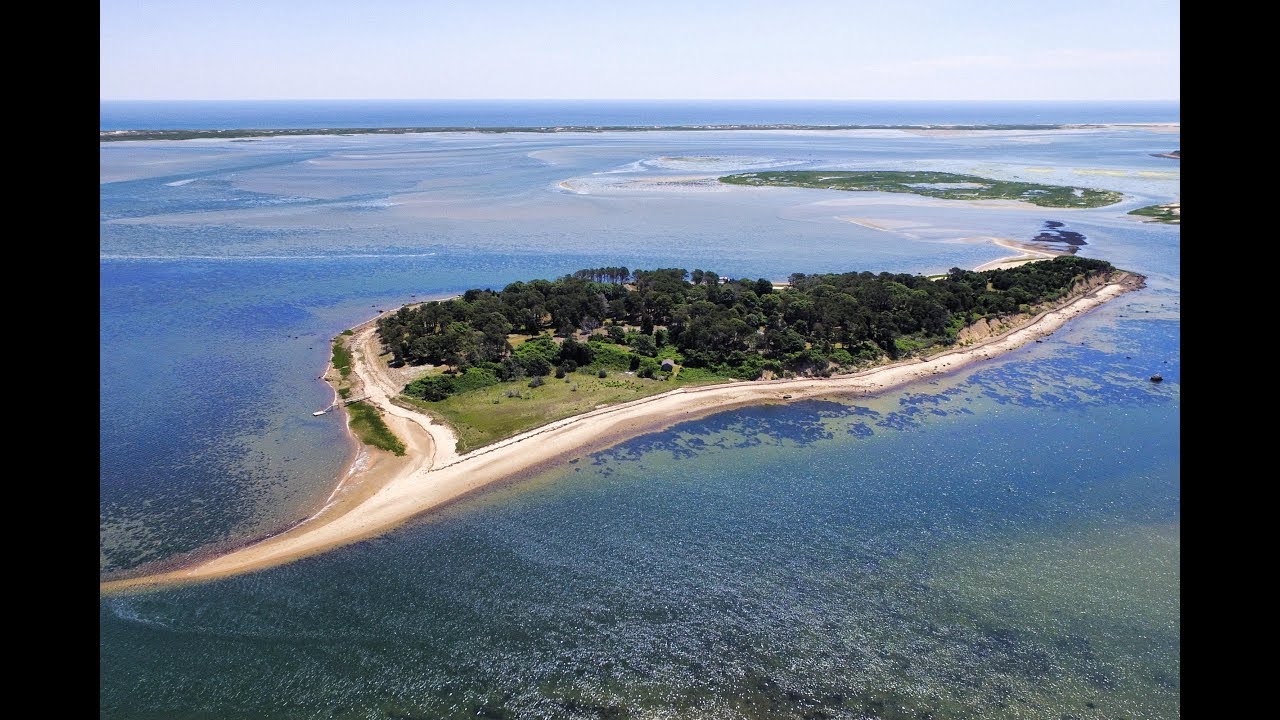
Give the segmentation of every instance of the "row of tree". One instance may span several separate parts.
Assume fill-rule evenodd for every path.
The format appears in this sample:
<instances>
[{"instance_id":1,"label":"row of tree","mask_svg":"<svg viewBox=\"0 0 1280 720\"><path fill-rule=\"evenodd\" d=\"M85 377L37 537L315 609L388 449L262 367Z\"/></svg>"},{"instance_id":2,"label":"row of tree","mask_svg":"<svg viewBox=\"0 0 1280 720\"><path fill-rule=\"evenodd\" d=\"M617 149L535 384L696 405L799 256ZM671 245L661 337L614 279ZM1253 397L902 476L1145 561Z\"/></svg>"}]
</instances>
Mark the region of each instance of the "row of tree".
<instances>
[{"instance_id":1,"label":"row of tree","mask_svg":"<svg viewBox=\"0 0 1280 720\"><path fill-rule=\"evenodd\" d=\"M882 356L899 357L903 338L910 347L954 342L960 328L980 317L1012 313L1061 296L1085 277L1113 269L1105 260L1063 256L1010 269L975 272L954 268L937 281L918 275L867 272L790 276L790 288L776 292L768 279L723 281L715 272L683 269L629 270L625 267L588 269L558 279L511 283L500 291L473 288L460 298L407 307L378 321L381 338L397 364L442 364L461 372L470 367L488 368L499 380L522 374L542 376L571 361L577 366L593 365L595 349L613 344L612 365L632 364L628 357L652 358L663 349L681 355L685 366L710 368L739 377L756 377L766 367L822 372ZM561 344L546 336L513 348L508 339L512 333L536 336L549 332L568 339ZM587 333L589 343L570 339Z\"/></svg>"}]
</instances>

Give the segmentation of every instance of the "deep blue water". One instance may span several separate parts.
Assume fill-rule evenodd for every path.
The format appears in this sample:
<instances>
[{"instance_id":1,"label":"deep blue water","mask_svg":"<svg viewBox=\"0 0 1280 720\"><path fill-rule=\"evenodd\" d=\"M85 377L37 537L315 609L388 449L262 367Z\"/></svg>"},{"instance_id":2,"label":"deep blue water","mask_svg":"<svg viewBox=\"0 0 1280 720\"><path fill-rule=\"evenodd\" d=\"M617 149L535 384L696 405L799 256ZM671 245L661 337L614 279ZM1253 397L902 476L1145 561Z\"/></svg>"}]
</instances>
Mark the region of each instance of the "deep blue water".
<instances>
[{"instance_id":1,"label":"deep blue water","mask_svg":"<svg viewBox=\"0 0 1280 720\"><path fill-rule=\"evenodd\" d=\"M336 415L311 417L332 395L319 380L333 334L401 302L602 265L707 267L723 274L781 279L791 272L878 270L932 273L1009 254L976 237L1032 238L1051 220L1088 238L1080 252L1148 275L1148 287L1073 322L1050 338L963 374L885 396L737 410L643 437L459 503L387 536L284 567L211 584L103 600L100 608L103 718L671 717L1178 717L1180 228L1138 223L1125 210L1178 198L1178 162L1150 155L1179 147L1176 133L1112 130L921 135L894 131L395 136L102 144L100 394L102 570L111 572L232 544L300 519L322 502L354 450ZM1122 190L1121 205L1082 211L968 205L893 195L711 187L684 179L756 168L925 168ZM1172 121L1173 117L1130 118L1131 108L1066 122ZM375 106L342 116L355 127L387 109ZM926 122L969 123L969 106ZM999 106L987 109L987 122L1013 122Z\"/></svg>"},{"instance_id":2,"label":"deep blue water","mask_svg":"<svg viewBox=\"0 0 1280 720\"><path fill-rule=\"evenodd\" d=\"M747 101L641 101L557 100L535 101L392 100L378 101L307 100L303 101L101 101L100 106L100 130L145 129L339 128L344 127L511 127L769 124L827 125L1042 124L1178 122L1178 101L1121 102L1047 101L1038 102L818 101L751 100Z\"/></svg>"}]
</instances>

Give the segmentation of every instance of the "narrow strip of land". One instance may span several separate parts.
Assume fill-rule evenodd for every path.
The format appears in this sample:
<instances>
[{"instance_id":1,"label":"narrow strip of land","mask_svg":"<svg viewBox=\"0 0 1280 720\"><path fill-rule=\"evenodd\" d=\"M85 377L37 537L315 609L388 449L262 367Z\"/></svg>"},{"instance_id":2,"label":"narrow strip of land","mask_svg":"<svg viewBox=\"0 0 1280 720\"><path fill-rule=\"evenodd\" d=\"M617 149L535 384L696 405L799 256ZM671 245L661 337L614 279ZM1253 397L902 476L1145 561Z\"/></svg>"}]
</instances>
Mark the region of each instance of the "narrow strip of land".
<instances>
[{"instance_id":1,"label":"narrow strip of land","mask_svg":"<svg viewBox=\"0 0 1280 720\"><path fill-rule=\"evenodd\" d=\"M983 271L1016 267L1024 264L1065 254L1070 254L1066 251L1058 251L1035 247L1015 241L1002 238L992 238L992 243L998 246L1018 251L1019 254L1005 257L980 265L974 269L979 272Z\"/></svg>"},{"instance_id":2,"label":"narrow strip of land","mask_svg":"<svg viewBox=\"0 0 1280 720\"><path fill-rule=\"evenodd\" d=\"M383 135L469 132L498 134L513 133L539 133L544 134L575 133L689 131L784 130L909 130L953 132L960 131L1021 130L1052 130L1067 127L1059 124L988 124L966 125L858 124L782 124L767 124L632 125L505 126L437 126L403 127L189 129L130 129L100 130L100 142L158 140L223 139L248 139L285 136L362 135L376 134ZM1104 127L1100 126L1075 126L1080 127Z\"/></svg>"},{"instance_id":3,"label":"narrow strip of land","mask_svg":"<svg viewBox=\"0 0 1280 720\"><path fill-rule=\"evenodd\" d=\"M663 394L600 409L555 422L462 455L453 452L455 438L449 429L392 401L400 393L381 359L373 320L355 329L353 367L372 403L380 407L393 430L405 440L407 451L403 458L379 452L368 469L350 475L321 512L283 533L180 569L100 584L103 593L219 578L272 567L391 530L414 517L495 482L507 479L559 459L606 447L639 434L739 406L792 399L876 394L992 358L1053 332L1069 320L1142 285L1142 277L1116 271L1107 282L1035 316L1016 329L978 343L950 350L924 360L913 359L848 375L829 378L739 382L674 390Z\"/></svg>"}]
</instances>

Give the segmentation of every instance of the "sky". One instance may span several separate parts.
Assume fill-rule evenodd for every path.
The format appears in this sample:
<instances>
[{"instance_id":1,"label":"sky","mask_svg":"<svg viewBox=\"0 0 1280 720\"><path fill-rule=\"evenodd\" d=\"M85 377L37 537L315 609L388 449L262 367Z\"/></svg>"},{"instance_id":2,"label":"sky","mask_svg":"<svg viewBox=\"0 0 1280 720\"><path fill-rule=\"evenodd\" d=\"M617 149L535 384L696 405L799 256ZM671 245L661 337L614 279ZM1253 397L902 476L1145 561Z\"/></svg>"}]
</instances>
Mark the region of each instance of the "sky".
<instances>
[{"instance_id":1,"label":"sky","mask_svg":"<svg viewBox=\"0 0 1280 720\"><path fill-rule=\"evenodd\" d=\"M1170 100L1179 99L1179 3L1175 0L899 0L274 0L100 0L100 100L337 99L635 99Z\"/></svg>"}]
</instances>

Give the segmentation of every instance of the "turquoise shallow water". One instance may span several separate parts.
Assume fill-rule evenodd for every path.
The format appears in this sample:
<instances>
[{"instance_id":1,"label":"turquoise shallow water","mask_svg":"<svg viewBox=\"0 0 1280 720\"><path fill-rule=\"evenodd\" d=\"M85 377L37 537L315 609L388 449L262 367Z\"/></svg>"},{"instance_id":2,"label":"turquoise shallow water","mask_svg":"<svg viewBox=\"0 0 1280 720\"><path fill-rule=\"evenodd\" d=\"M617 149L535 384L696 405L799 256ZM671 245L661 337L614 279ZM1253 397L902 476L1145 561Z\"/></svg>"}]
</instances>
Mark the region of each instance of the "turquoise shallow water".
<instances>
[{"instance_id":1,"label":"turquoise shallow water","mask_svg":"<svg viewBox=\"0 0 1280 720\"><path fill-rule=\"evenodd\" d=\"M247 143L120 143L103 146L101 306L102 555L106 572L218 547L290 522L324 499L352 448L332 417L310 418L330 397L319 375L330 336L383 308L413 299L603 265L703 267L750 277L831 270L933 271L989 261L1006 253L965 236L1033 237L1049 218L1089 237L1082 252L1149 275L1149 287L1073 322L1050 339L959 376L886 396L737 410L643 437L456 504L389 535L282 568L194 587L101 601L101 715L121 718L454 717L1177 717L1179 696L1179 229L1134 223L1123 209L1177 197L1177 163L1146 154L1177 147L1177 135L1130 131L930 137L896 134L655 133L636 136L315 138ZM1121 208L1069 211L976 208L823 192L737 193L632 182L768 162L797 162L793 167L906 165L997 176L1060 177L1132 194ZM876 231L843 218L898 221L897 231Z\"/></svg>"}]
</instances>

